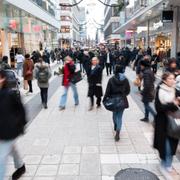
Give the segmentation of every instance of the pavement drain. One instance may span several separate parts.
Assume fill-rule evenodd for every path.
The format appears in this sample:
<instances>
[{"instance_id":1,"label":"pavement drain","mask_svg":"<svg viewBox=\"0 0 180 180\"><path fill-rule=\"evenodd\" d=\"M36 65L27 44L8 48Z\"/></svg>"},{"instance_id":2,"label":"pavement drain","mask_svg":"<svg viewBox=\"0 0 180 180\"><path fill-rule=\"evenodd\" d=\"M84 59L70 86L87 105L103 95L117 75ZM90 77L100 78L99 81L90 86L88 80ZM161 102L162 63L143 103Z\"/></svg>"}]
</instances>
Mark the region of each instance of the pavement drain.
<instances>
[{"instance_id":1,"label":"pavement drain","mask_svg":"<svg viewBox=\"0 0 180 180\"><path fill-rule=\"evenodd\" d=\"M151 172L144 169L130 168L126 169L124 169L118 172L115 176L115 180L160 180L156 175Z\"/></svg>"}]
</instances>

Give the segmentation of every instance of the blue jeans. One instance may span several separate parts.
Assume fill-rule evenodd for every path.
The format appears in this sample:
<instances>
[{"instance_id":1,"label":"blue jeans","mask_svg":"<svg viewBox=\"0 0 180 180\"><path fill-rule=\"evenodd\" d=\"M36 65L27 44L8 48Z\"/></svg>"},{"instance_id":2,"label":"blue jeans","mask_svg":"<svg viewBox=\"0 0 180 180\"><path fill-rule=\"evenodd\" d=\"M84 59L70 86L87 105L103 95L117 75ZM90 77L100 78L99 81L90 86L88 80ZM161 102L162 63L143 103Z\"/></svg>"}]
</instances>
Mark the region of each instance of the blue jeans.
<instances>
[{"instance_id":1,"label":"blue jeans","mask_svg":"<svg viewBox=\"0 0 180 180\"><path fill-rule=\"evenodd\" d=\"M149 114L150 112L153 116L154 118L156 114L155 112L151 107L149 103L150 102L144 102L145 114L145 118L149 119L147 118L149 118Z\"/></svg>"},{"instance_id":2,"label":"blue jeans","mask_svg":"<svg viewBox=\"0 0 180 180\"><path fill-rule=\"evenodd\" d=\"M113 122L116 128L116 130L120 131L122 126L122 118L124 110L120 110L122 111L114 112L113 113Z\"/></svg>"},{"instance_id":3,"label":"blue jeans","mask_svg":"<svg viewBox=\"0 0 180 180\"><path fill-rule=\"evenodd\" d=\"M23 63L17 63L17 72L18 76L22 76ZM19 70L21 73L22 74L19 74Z\"/></svg>"},{"instance_id":4,"label":"blue jeans","mask_svg":"<svg viewBox=\"0 0 180 180\"><path fill-rule=\"evenodd\" d=\"M172 166L173 157L171 153L171 148L169 140L167 138L165 146L165 159L162 159L161 162L161 166L165 167L163 168L168 168Z\"/></svg>"},{"instance_id":5,"label":"blue jeans","mask_svg":"<svg viewBox=\"0 0 180 180\"><path fill-rule=\"evenodd\" d=\"M58 106L63 107L67 106L66 105L68 91L69 87L71 87L73 92L74 102L75 100L75 105L78 105L79 103L79 99L76 85L72 83L69 83L71 84L67 87L64 87L64 92L62 96L61 95L60 105Z\"/></svg>"},{"instance_id":6,"label":"blue jeans","mask_svg":"<svg viewBox=\"0 0 180 180\"><path fill-rule=\"evenodd\" d=\"M23 166L24 163L23 162L17 150L16 149L15 144L15 140L5 141L1 141L0 139L0 180L3 180L5 175L6 165L8 158L9 155L11 154L13 156L14 164L15 168L17 169Z\"/></svg>"}]
</instances>

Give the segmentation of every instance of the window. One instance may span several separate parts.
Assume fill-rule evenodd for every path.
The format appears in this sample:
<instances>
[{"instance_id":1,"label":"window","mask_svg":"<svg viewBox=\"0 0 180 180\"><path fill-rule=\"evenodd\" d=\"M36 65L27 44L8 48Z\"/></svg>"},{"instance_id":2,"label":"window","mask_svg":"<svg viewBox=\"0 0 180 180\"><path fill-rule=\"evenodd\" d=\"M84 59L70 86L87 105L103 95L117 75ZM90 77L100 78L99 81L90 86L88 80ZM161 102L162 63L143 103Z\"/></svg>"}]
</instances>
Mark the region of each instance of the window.
<instances>
[{"instance_id":1,"label":"window","mask_svg":"<svg viewBox=\"0 0 180 180\"><path fill-rule=\"evenodd\" d=\"M61 26L61 28L60 32L63 33L70 33L70 26Z\"/></svg>"},{"instance_id":2,"label":"window","mask_svg":"<svg viewBox=\"0 0 180 180\"><path fill-rule=\"evenodd\" d=\"M61 16L61 21L71 21L72 20L70 16Z\"/></svg>"}]
</instances>

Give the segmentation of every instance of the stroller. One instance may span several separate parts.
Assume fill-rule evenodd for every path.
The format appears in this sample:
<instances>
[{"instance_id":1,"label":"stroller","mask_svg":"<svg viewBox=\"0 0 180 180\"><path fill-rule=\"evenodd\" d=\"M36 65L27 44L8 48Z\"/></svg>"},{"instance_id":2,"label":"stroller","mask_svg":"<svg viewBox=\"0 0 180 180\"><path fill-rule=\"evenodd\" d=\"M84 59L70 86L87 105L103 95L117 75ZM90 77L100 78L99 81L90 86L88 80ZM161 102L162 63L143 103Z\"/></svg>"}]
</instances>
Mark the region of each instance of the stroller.
<instances>
[{"instance_id":1,"label":"stroller","mask_svg":"<svg viewBox=\"0 0 180 180\"><path fill-rule=\"evenodd\" d=\"M11 89L12 91L16 92L17 95L20 96L20 89L19 91L20 82L16 73L17 72L12 71L14 70L7 69L5 70L7 77L6 75L7 79L7 88Z\"/></svg>"}]
</instances>

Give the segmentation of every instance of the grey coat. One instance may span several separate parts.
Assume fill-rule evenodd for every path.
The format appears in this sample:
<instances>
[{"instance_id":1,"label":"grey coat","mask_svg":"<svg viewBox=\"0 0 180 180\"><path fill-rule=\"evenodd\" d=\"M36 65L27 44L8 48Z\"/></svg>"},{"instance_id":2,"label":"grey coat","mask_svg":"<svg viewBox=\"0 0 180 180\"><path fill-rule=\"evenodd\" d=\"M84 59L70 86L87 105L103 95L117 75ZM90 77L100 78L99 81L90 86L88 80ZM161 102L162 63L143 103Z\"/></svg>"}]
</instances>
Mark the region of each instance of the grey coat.
<instances>
[{"instance_id":1,"label":"grey coat","mask_svg":"<svg viewBox=\"0 0 180 180\"><path fill-rule=\"evenodd\" d=\"M41 65L41 63L36 63L35 66L34 75L37 80L37 85L38 83L39 88L48 88L49 87L49 79L48 82L46 83L42 83L38 82L38 78L39 68L37 67L43 66L47 68L49 76L48 77L50 80L51 74L52 76L51 71L48 64L44 62L43 61Z\"/></svg>"}]
</instances>

